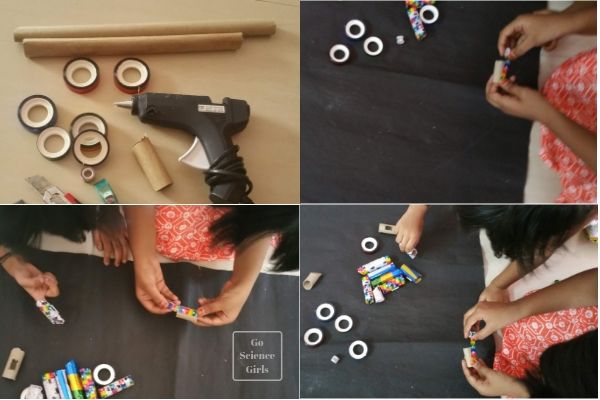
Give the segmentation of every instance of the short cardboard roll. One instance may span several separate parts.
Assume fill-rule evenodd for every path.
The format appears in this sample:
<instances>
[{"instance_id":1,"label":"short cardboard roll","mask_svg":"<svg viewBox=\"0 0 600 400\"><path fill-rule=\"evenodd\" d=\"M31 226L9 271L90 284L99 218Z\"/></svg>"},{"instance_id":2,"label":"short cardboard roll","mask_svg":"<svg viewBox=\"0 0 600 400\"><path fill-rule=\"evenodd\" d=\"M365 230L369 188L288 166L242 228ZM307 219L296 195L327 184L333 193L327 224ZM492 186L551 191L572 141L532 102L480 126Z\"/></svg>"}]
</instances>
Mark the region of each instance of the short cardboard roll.
<instances>
[{"instance_id":1,"label":"short cardboard roll","mask_svg":"<svg viewBox=\"0 0 600 400\"><path fill-rule=\"evenodd\" d=\"M167 36L108 37L102 38L41 38L25 39L23 43L25 55L30 58L42 57L77 56L98 56L144 54L187 53L191 52L214 51L236 50L241 46L243 38L242 33L236 33L202 34Z\"/></svg>"},{"instance_id":2,"label":"short cardboard roll","mask_svg":"<svg viewBox=\"0 0 600 400\"><path fill-rule=\"evenodd\" d=\"M149 138L145 136L134 145L132 149L136 159L154 190L159 191L171 185L173 182L157 153Z\"/></svg>"}]
</instances>

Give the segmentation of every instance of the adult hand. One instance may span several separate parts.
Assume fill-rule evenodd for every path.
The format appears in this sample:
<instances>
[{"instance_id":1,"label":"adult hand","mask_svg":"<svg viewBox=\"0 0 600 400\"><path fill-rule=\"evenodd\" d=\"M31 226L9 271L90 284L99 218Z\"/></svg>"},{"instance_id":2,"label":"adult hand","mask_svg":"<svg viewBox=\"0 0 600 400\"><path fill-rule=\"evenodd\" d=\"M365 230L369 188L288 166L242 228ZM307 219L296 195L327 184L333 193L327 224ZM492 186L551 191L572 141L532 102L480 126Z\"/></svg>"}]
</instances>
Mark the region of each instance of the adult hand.
<instances>
[{"instance_id":1,"label":"adult hand","mask_svg":"<svg viewBox=\"0 0 600 400\"><path fill-rule=\"evenodd\" d=\"M234 285L231 281L227 281L223 287L219 295L215 298L198 298L199 307L198 310L199 315L197 319L196 324L200 326L219 326L229 324L236 320L244 305L250 293L247 287L238 285Z\"/></svg>"},{"instance_id":2,"label":"adult hand","mask_svg":"<svg viewBox=\"0 0 600 400\"><path fill-rule=\"evenodd\" d=\"M491 369L479 358L472 368L468 368L465 360L462 360L462 370L469 384L482 395L493 397L506 396L520 398L529 397L529 393L523 383L517 379L503 373Z\"/></svg>"},{"instance_id":3,"label":"adult hand","mask_svg":"<svg viewBox=\"0 0 600 400\"><path fill-rule=\"evenodd\" d=\"M134 264L135 274L135 288L136 296L140 302L149 312L157 314L165 314L169 312L167 305L168 301L180 304L178 297L169 289L165 282L160 264L157 259L148 259L144 261L136 260Z\"/></svg>"}]
</instances>

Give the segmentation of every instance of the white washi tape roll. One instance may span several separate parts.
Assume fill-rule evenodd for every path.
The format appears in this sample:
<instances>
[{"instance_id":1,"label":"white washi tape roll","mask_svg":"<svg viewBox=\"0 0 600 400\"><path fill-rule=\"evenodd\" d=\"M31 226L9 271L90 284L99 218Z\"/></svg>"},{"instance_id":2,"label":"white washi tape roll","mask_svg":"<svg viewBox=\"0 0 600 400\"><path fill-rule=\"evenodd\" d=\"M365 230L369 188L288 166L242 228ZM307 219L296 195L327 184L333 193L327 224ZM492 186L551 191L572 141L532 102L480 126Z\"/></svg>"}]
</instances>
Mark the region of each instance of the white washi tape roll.
<instances>
[{"instance_id":1,"label":"white washi tape roll","mask_svg":"<svg viewBox=\"0 0 600 400\"><path fill-rule=\"evenodd\" d=\"M128 93L144 90L150 78L150 72L148 66L141 60L134 58L127 58L120 61L115 68L114 76L119 88ZM137 70L140 76L137 81L128 81L124 75L127 70Z\"/></svg>"},{"instance_id":2,"label":"white washi tape roll","mask_svg":"<svg viewBox=\"0 0 600 400\"><path fill-rule=\"evenodd\" d=\"M109 151L109 146L107 138L98 131L90 129L79 133L79 135L74 139L73 148L73 153L76 159L81 163L87 166L95 166L103 162L108 157ZM100 147L98 151L96 151L94 155L90 155L93 150L89 148L96 146Z\"/></svg>"},{"instance_id":3,"label":"white washi tape roll","mask_svg":"<svg viewBox=\"0 0 600 400\"><path fill-rule=\"evenodd\" d=\"M93 371L93 378L95 382L99 385L107 385L113 382L115 378L115 372L114 368L110 365L106 364L101 364L97 366L96 366ZM101 379L99 376L100 372L102 371L104 370L108 371L109 375L107 379Z\"/></svg>"},{"instance_id":4,"label":"white washi tape roll","mask_svg":"<svg viewBox=\"0 0 600 400\"><path fill-rule=\"evenodd\" d=\"M323 321L327 321L331 319L332 319L335 314L335 309L333 305L329 303L324 303L320 305L319 305L316 310L316 314L319 320Z\"/></svg>"},{"instance_id":5,"label":"white washi tape roll","mask_svg":"<svg viewBox=\"0 0 600 400\"><path fill-rule=\"evenodd\" d=\"M337 44L331 47L329 54L331 61L337 64L342 64L348 61L350 57L350 51L348 47L342 44Z\"/></svg>"},{"instance_id":6,"label":"white washi tape roll","mask_svg":"<svg viewBox=\"0 0 600 400\"><path fill-rule=\"evenodd\" d=\"M357 341L352 342L350 346L349 347L349 353L351 357L358 360L363 358L367 356L368 351L368 347L366 343L365 342L361 340L357 340ZM361 347L362 350L361 353L357 353L355 349L357 347Z\"/></svg>"},{"instance_id":7,"label":"white washi tape roll","mask_svg":"<svg viewBox=\"0 0 600 400\"><path fill-rule=\"evenodd\" d=\"M89 127L92 126L97 131L104 135L108 134L107 133L107 127L106 123L103 118L96 114L92 113L84 113L79 115L75 118L71 124L70 132L75 139L82 131L90 129Z\"/></svg>"},{"instance_id":8,"label":"white washi tape roll","mask_svg":"<svg viewBox=\"0 0 600 400\"><path fill-rule=\"evenodd\" d=\"M424 5L420 10L420 17L423 23L426 24L432 24L436 22L439 17L439 13L438 8L432 5ZM431 13L431 17L427 19L426 15L427 13Z\"/></svg>"},{"instance_id":9,"label":"white washi tape roll","mask_svg":"<svg viewBox=\"0 0 600 400\"><path fill-rule=\"evenodd\" d=\"M61 128L57 127L51 127L46 129L40 133L37 139L36 145L39 151L44 157L52 160L56 160L61 158L65 156L71 148L72 140L70 134L65 130ZM61 139L63 143L61 147L58 150L54 151L49 150L46 146L47 142L53 137L57 137Z\"/></svg>"},{"instance_id":10,"label":"white washi tape roll","mask_svg":"<svg viewBox=\"0 0 600 400\"><path fill-rule=\"evenodd\" d=\"M323 332L321 329L317 328L311 328L306 331L304 335L304 341L306 345L311 346L315 346L321 343L323 339ZM310 338L314 338L314 340L312 339Z\"/></svg>"},{"instance_id":11,"label":"white washi tape roll","mask_svg":"<svg viewBox=\"0 0 600 400\"><path fill-rule=\"evenodd\" d=\"M345 31L347 36L352 39L359 39L363 37L366 31L365 25L362 21L357 19L352 20L348 21L345 27Z\"/></svg>"},{"instance_id":12,"label":"white washi tape roll","mask_svg":"<svg viewBox=\"0 0 600 400\"><path fill-rule=\"evenodd\" d=\"M371 56L376 56L382 53L384 46L382 41L379 37L373 36L371 36L364 41L363 48L366 54L370 55ZM373 43L375 45L375 49L373 51L372 47Z\"/></svg>"},{"instance_id":13,"label":"white washi tape roll","mask_svg":"<svg viewBox=\"0 0 600 400\"><path fill-rule=\"evenodd\" d=\"M347 315L342 315L338 317L337 317L335 321L335 327L338 332L343 332L341 333L347 332L351 330L353 326L353 321L351 317ZM347 326L346 327L342 327L341 325L343 321L347 322Z\"/></svg>"},{"instance_id":14,"label":"white washi tape roll","mask_svg":"<svg viewBox=\"0 0 600 400\"><path fill-rule=\"evenodd\" d=\"M92 60L85 58L76 58L67 63L63 71L63 76L65 81L70 89L77 93L86 93L94 89L98 85L99 71L98 67ZM87 70L90 76L87 81L81 82L77 81L74 76L77 70Z\"/></svg>"},{"instance_id":15,"label":"white washi tape roll","mask_svg":"<svg viewBox=\"0 0 600 400\"><path fill-rule=\"evenodd\" d=\"M374 253L378 248L378 242L375 238L371 237L366 237L368 238L363 239L361 243L361 247L363 251L364 252L368 254Z\"/></svg>"}]
</instances>

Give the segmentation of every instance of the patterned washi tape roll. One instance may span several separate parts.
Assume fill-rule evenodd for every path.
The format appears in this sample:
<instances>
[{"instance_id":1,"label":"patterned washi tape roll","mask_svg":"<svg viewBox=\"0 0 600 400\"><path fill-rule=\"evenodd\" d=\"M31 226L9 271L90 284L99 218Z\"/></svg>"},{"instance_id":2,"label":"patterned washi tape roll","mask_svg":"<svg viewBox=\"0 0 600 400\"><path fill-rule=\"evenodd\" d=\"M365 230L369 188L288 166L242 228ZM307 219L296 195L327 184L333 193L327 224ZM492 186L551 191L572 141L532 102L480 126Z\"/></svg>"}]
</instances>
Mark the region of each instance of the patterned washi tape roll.
<instances>
[{"instance_id":1,"label":"patterned washi tape roll","mask_svg":"<svg viewBox=\"0 0 600 400\"><path fill-rule=\"evenodd\" d=\"M96 389L93 378L92 371L90 368L80 368L79 373L84 392L87 399L97 399L97 394Z\"/></svg>"},{"instance_id":2,"label":"patterned washi tape roll","mask_svg":"<svg viewBox=\"0 0 600 400\"><path fill-rule=\"evenodd\" d=\"M110 384L105 386L98 389L98 393L101 399L105 399L125 390L126 389L131 387L135 384L132 374L125 377L115 381Z\"/></svg>"},{"instance_id":3,"label":"patterned washi tape roll","mask_svg":"<svg viewBox=\"0 0 600 400\"><path fill-rule=\"evenodd\" d=\"M367 274L376 270L382 267L391 263L393 262L389 256L384 256L379 258L361 266L357 268L357 272L362 275L367 275Z\"/></svg>"}]
</instances>

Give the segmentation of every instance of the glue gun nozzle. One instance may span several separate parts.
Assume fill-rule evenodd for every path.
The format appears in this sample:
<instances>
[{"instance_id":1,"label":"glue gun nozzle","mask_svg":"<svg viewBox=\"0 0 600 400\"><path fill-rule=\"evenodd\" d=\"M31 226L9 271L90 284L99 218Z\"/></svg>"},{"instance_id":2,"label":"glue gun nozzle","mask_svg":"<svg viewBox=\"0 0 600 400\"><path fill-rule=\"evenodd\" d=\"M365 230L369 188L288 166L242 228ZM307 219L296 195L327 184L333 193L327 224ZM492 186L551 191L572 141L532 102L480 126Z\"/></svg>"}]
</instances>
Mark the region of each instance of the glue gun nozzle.
<instances>
[{"instance_id":1,"label":"glue gun nozzle","mask_svg":"<svg viewBox=\"0 0 600 400\"><path fill-rule=\"evenodd\" d=\"M133 101L131 100L127 100L125 101L115 102L114 104L115 106L123 108L132 109L133 105Z\"/></svg>"}]
</instances>

